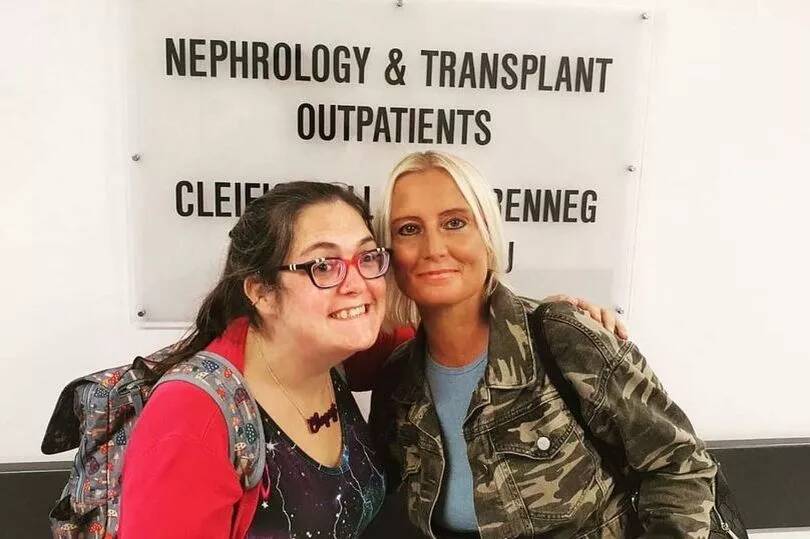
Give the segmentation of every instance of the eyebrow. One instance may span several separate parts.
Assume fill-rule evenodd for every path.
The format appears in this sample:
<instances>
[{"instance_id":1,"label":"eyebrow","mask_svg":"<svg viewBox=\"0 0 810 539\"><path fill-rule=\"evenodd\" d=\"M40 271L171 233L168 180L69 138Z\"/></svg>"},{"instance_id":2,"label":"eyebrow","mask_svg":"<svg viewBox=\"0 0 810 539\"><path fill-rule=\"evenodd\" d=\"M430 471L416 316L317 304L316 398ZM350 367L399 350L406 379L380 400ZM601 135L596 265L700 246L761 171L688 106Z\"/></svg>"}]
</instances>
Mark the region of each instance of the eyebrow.
<instances>
[{"instance_id":1,"label":"eyebrow","mask_svg":"<svg viewBox=\"0 0 810 539\"><path fill-rule=\"evenodd\" d=\"M471 210L467 208L457 207L459 208L451 208L443 211L439 213L439 216L444 216L449 214L458 213L463 213L467 215L471 215ZM406 215L404 216L399 216L392 219L392 223L393 222L410 219L414 220L421 221L421 218L417 216Z\"/></svg>"},{"instance_id":2,"label":"eyebrow","mask_svg":"<svg viewBox=\"0 0 810 539\"><path fill-rule=\"evenodd\" d=\"M453 213L460 213L471 214L471 210L468 208L462 208L458 207L460 208L453 208L445 210L440 213L440 215L445 215Z\"/></svg>"},{"instance_id":3,"label":"eyebrow","mask_svg":"<svg viewBox=\"0 0 810 539\"><path fill-rule=\"evenodd\" d=\"M307 254L319 249L336 250L340 251L340 246L334 243L330 242L318 242L311 245L302 251L299 256L303 257ZM369 235L360 240L357 244L357 248L369 242L373 242L374 238Z\"/></svg>"}]
</instances>

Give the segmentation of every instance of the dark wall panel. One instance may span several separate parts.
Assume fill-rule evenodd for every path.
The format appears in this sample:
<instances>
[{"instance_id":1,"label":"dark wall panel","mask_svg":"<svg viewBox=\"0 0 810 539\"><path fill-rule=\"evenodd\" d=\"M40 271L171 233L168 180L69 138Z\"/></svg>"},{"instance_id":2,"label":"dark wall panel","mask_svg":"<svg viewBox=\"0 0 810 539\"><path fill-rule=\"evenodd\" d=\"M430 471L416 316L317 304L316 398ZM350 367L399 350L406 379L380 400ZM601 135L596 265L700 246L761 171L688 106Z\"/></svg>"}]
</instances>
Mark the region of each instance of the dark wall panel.
<instances>
[{"instance_id":1,"label":"dark wall panel","mask_svg":"<svg viewBox=\"0 0 810 539\"><path fill-rule=\"evenodd\" d=\"M730 441L709 443L714 455L718 458L736 497L747 526L751 529L810 528L810 438L797 439ZM50 537L47 516L68 478L70 463L58 462L54 463L22 463L0 464L0 537L29 538ZM406 519L400 500L389 500L374 524L369 529L366 537L388 539L410 539L418 534Z\"/></svg>"}]
</instances>

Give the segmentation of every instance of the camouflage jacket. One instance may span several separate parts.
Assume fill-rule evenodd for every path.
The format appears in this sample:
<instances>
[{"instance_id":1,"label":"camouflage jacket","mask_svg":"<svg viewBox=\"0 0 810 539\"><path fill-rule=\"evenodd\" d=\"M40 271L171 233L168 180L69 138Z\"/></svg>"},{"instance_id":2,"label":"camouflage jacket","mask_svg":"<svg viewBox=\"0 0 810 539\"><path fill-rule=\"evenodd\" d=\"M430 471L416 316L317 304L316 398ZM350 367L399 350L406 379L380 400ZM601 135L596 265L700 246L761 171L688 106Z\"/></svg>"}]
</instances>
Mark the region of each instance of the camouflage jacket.
<instances>
[{"instance_id":1,"label":"camouflage jacket","mask_svg":"<svg viewBox=\"0 0 810 539\"><path fill-rule=\"evenodd\" d=\"M684 414L670 398L634 344L618 339L568 303L540 304L516 296L500 285L490 300L489 360L483 378L473 393L463 427L474 484L474 503L481 538L545 537L552 538L708 538L715 465ZM391 486L400 490L406 499L409 517L427 536L436 537L431 523L444 475L445 461L440 427L424 371L425 337L421 329L414 340L400 347L388 361L373 394L370 422L375 439L385 453ZM542 326L552 355L579 402L580 413L590 432L586 434L547 375L532 336ZM604 458L605 447L613 449L620 459ZM530 323L538 315L542 324Z\"/></svg>"}]
</instances>

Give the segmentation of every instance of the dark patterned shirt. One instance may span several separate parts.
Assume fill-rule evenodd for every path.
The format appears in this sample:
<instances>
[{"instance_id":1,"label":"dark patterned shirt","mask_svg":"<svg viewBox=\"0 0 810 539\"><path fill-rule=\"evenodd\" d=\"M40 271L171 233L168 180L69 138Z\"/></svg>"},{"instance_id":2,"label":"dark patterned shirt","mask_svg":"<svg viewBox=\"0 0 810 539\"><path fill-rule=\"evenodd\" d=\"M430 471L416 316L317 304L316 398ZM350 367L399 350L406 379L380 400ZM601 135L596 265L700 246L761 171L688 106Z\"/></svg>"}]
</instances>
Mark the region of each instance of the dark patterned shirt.
<instances>
[{"instance_id":1,"label":"dark patterned shirt","mask_svg":"<svg viewBox=\"0 0 810 539\"><path fill-rule=\"evenodd\" d=\"M343 445L339 466L331 467L320 464L303 452L277 425L265 411L261 410L267 444L267 464L258 508L247 537L252 538L333 538L338 539L358 537L380 509L385 493L385 481L382 463L372 447L367 426L361 415L352 395L339 375L333 370L332 377L342 432Z\"/></svg>"}]
</instances>

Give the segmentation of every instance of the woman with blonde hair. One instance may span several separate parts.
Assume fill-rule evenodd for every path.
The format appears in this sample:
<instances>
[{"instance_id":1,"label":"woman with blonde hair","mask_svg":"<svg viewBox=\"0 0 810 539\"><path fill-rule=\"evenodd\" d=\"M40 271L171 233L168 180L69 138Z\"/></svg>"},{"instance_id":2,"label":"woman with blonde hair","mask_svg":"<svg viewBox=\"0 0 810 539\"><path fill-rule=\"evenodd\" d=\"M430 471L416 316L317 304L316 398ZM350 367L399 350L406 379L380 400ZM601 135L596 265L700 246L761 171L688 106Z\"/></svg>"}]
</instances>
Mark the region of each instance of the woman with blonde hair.
<instances>
[{"instance_id":1,"label":"woman with blonde hair","mask_svg":"<svg viewBox=\"0 0 810 539\"><path fill-rule=\"evenodd\" d=\"M370 421L373 434L388 459L389 487L398 485L405 497L410 518L429 537L466 535L500 539L525 536L609 538L630 537L707 537L713 500L713 479L716 467L682 411L671 400L634 343L618 338L569 303L542 303L518 296L503 283L503 245L500 216L493 192L473 166L459 158L438 152L411 153L394 168L379 214L378 238L393 249L393 273L388 282L388 323L418 327L416 338L398 349L388 361L374 391Z\"/></svg>"}]
</instances>

